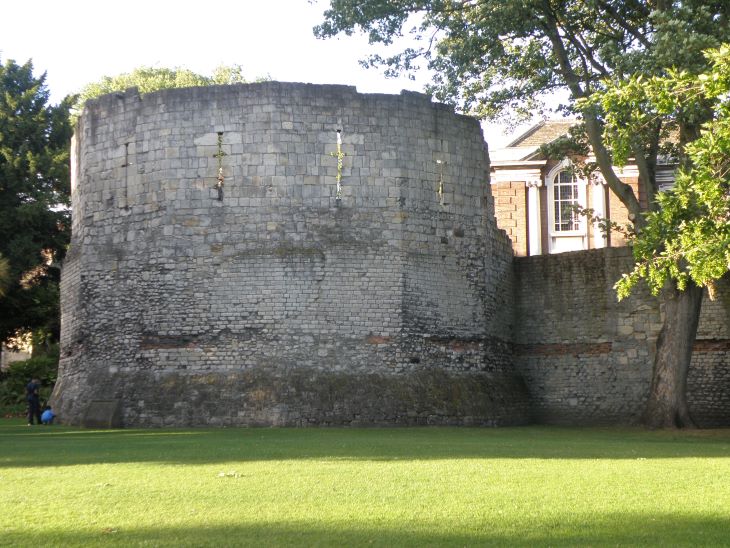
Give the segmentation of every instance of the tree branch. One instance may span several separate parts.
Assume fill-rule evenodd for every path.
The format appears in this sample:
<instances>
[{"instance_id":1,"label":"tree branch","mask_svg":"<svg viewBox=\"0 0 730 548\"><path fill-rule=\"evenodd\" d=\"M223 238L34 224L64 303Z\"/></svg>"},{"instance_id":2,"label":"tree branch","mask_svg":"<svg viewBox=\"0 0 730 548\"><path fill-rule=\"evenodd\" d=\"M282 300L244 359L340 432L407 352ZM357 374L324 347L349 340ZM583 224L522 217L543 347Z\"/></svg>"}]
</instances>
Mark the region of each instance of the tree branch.
<instances>
[{"instance_id":1,"label":"tree branch","mask_svg":"<svg viewBox=\"0 0 730 548\"><path fill-rule=\"evenodd\" d=\"M643 147L638 143L634 141L631 146L639 173L639 179L647 194L647 204L649 209L652 209L652 205L654 201L655 175L655 170L656 162L646 157Z\"/></svg>"},{"instance_id":2,"label":"tree branch","mask_svg":"<svg viewBox=\"0 0 730 548\"><path fill-rule=\"evenodd\" d=\"M591 110L586 110L583 114L587 134L599 168L608 186L627 208L631 220L638 230L643 223L643 219L641 215L642 208L632 188L620 180L614 171L610 155L603 142L601 125L596 115ZM574 98L578 99L586 97L588 93L580 87L580 80L571 67L568 54L559 33L557 21L551 14L547 0L543 0L545 15L547 19L545 27L548 38L551 42L558 59L560 70Z\"/></svg>"},{"instance_id":3,"label":"tree branch","mask_svg":"<svg viewBox=\"0 0 730 548\"><path fill-rule=\"evenodd\" d=\"M651 45L644 35L641 34L637 29L630 26L609 3L602 0L597 0L598 4L603 8L606 13L610 15L613 20L623 29L637 40L646 48L650 48Z\"/></svg>"},{"instance_id":4,"label":"tree branch","mask_svg":"<svg viewBox=\"0 0 730 548\"><path fill-rule=\"evenodd\" d=\"M557 21L558 27L563 26L567 31L564 35L575 48L581 58L586 76L586 82L588 85L590 73L586 65L587 62L598 72L600 76L608 77L609 75L606 69L596 58L592 50L581 36L580 31L575 28L566 20L560 21L560 14L552 10L552 17Z\"/></svg>"}]
</instances>

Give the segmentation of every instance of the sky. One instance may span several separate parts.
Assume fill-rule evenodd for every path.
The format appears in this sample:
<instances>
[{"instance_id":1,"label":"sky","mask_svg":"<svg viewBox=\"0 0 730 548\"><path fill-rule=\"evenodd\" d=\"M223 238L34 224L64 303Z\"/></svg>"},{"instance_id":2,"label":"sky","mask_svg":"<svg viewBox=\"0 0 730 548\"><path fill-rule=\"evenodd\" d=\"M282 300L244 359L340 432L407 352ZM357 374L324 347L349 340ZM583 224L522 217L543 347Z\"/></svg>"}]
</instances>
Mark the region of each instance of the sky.
<instances>
[{"instance_id":1,"label":"sky","mask_svg":"<svg viewBox=\"0 0 730 548\"><path fill-rule=\"evenodd\" d=\"M78 91L88 83L129 71L139 66L182 67L207 75L220 65L241 65L245 78L252 80L263 75L280 81L354 85L362 93L399 93L402 89L422 91L429 78L425 72L417 75L415 81L406 78L388 79L377 69L364 69L358 62L374 50L363 36L342 37L321 40L314 37L312 27L323 20L322 14L329 4L327 0L219 0L212 1L126 0L115 2L97 0L36 0L3 3L0 37L0 61L12 59L19 63L32 59L36 75L46 71L52 102L56 103L66 95ZM501 125L485 125L485 136L491 149L503 146L508 140Z\"/></svg>"}]
</instances>

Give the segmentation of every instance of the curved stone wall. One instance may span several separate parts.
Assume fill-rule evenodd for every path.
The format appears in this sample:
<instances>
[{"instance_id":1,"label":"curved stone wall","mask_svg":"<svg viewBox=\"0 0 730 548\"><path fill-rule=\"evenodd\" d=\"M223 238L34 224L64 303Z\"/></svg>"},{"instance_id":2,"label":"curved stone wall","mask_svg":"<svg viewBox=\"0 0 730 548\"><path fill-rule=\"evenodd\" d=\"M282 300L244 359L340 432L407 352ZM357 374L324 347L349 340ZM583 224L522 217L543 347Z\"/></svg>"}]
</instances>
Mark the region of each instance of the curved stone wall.
<instances>
[{"instance_id":1,"label":"curved stone wall","mask_svg":"<svg viewBox=\"0 0 730 548\"><path fill-rule=\"evenodd\" d=\"M496 229L488 180L488 161L479 124L412 92L395 96L358 94L353 87L269 83L169 90L139 97L135 89L89 102L80 120L73 148L73 235L62 278L62 360L53 402L62 421L72 424L144 426L185 425L470 424L521 424L528 420L525 388L513 372L509 340L511 301L511 250L505 235Z\"/></svg>"}]
</instances>

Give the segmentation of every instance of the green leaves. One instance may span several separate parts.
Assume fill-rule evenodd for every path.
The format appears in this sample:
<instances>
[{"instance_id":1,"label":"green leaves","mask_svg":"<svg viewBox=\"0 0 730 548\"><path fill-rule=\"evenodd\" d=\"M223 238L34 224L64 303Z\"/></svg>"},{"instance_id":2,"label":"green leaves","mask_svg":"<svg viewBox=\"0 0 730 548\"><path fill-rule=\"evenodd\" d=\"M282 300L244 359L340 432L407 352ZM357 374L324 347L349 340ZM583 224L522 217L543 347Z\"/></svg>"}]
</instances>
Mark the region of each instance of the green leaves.
<instances>
[{"instance_id":1,"label":"green leaves","mask_svg":"<svg viewBox=\"0 0 730 548\"><path fill-rule=\"evenodd\" d=\"M142 94L157 91L163 89L242 83L246 82L240 65L225 66L221 65L216 68L211 76L205 76L183 68L147 67L143 66L135 69L130 73L124 73L113 77L105 76L100 81L89 84L80 92L75 101L72 109L76 116L79 115L84 103L88 100L108 93L119 92L131 87L137 87Z\"/></svg>"},{"instance_id":2,"label":"green leaves","mask_svg":"<svg viewBox=\"0 0 730 548\"><path fill-rule=\"evenodd\" d=\"M0 253L0 297L1 299L4 295L11 280L10 275L10 271L9 262Z\"/></svg>"},{"instance_id":3,"label":"green leaves","mask_svg":"<svg viewBox=\"0 0 730 548\"><path fill-rule=\"evenodd\" d=\"M709 121L703 124L698 138L685 145L686 162L678 174L674 188L658 195L658 210L647 215L644 230L633 240L636 263L635 269L616 284L619 298L627 296L640 279L645 279L653 293L657 294L664 284L671 280L682 290L690 279L697 285L709 287L712 298L714 283L730 269L730 115L730 45L706 52L711 68L693 78L686 71L672 72L666 77L653 79L647 82L642 91L642 102L632 106L640 108L647 104L656 115L680 118L690 112L709 109L711 113ZM608 91L608 104L623 92L622 85ZM632 88L633 83L629 82L625 87Z\"/></svg>"},{"instance_id":4,"label":"green leaves","mask_svg":"<svg viewBox=\"0 0 730 548\"><path fill-rule=\"evenodd\" d=\"M35 78L31 62L20 65L11 60L0 65L0 253L4 258L5 296L0 295L0 341L16 333L38 328L58 332L58 270L52 263L62 258L69 240L69 184L69 145L71 134L68 112L71 99L66 99L58 106L48 105L49 93L45 86L45 75Z\"/></svg>"},{"instance_id":5,"label":"green leaves","mask_svg":"<svg viewBox=\"0 0 730 548\"><path fill-rule=\"evenodd\" d=\"M694 58L701 49L689 53L667 46L672 43L669 31L678 29L672 14L685 32L700 34L702 38L684 46L709 47L717 34L713 18L727 9L722 3L691 1L663 8L670 14L660 19L654 3L645 1L599 0L549 2L536 0L420 0L384 2L380 0L332 0L322 23L313 30L319 38L362 32L368 35L371 43L395 47L397 53L371 56L365 63L369 66L384 66L389 73L410 71L424 63L435 75L429 90L437 99L458 105L466 112L482 117L493 118L534 115L545 97L560 88L570 88L575 99L588 95L613 75L656 72L655 66L671 66L676 58ZM420 39L408 51L398 47L398 39L407 34ZM651 40L661 38L664 47L660 64Z\"/></svg>"}]
</instances>

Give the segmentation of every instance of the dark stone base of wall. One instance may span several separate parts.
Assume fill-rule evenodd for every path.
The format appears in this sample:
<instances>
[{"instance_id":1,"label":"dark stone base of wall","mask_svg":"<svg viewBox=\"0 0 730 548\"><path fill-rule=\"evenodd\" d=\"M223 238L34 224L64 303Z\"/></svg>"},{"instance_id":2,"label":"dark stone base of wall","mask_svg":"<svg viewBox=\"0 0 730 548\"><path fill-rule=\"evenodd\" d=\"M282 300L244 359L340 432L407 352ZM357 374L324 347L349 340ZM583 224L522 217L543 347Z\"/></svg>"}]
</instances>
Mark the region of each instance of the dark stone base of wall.
<instances>
[{"instance_id":1,"label":"dark stone base of wall","mask_svg":"<svg viewBox=\"0 0 730 548\"><path fill-rule=\"evenodd\" d=\"M727 348L727 340L724 345L717 344L718 348L714 348L706 341L696 341L693 355L693 360L688 373L688 404L691 415L700 428L730 427L730 353Z\"/></svg>"},{"instance_id":2,"label":"dark stone base of wall","mask_svg":"<svg viewBox=\"0 0 730 548\"><path fill-rule=\"evenodd\" d=\"M262 370L249 370L234 373L184 374L175 372L126 375L108 379L117 387L113 396L121 401L122 414L121 427L277 426L400 426L425 425L503 426L528 424L529 420L527 396L524 385L518 378L500 373L471 373L452 375L439 371L422 371L409 374L386 375L378 374L357 375L316 370L296 370L285 376ZM64 423L84 427L92 401L58 401L62 408Z\"/></svg>"}]
</instances>

